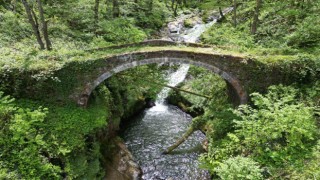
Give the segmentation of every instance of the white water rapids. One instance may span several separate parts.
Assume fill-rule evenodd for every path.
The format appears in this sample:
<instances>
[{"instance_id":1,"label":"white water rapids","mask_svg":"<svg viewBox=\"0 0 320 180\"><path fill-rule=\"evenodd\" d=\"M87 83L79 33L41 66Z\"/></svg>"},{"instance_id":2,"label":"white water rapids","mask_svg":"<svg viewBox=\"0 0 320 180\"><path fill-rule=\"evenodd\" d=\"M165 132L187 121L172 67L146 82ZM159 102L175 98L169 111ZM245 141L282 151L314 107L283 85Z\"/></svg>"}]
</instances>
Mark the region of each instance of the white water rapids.
<instances>
[{"instance_id":1,"label":"white water rapids","mask_svg":"<svg viewBox=\"0 0 320 180\"><path fill-rule=\"evenodd\" d=\"M167 85L175 87L176 86L184 80L187 74L189 69L189 65L187 64L182 64L178 69L178 70L173 73L172 73L167 77L168 83ZM155 106L148 110L151 111L164 111L166 110L168 106L165 104L165 100L168 96L169 93L171 89L166 87L165 86L157 96L156 102L156 106Z\"/></svg>"}]
</instances>

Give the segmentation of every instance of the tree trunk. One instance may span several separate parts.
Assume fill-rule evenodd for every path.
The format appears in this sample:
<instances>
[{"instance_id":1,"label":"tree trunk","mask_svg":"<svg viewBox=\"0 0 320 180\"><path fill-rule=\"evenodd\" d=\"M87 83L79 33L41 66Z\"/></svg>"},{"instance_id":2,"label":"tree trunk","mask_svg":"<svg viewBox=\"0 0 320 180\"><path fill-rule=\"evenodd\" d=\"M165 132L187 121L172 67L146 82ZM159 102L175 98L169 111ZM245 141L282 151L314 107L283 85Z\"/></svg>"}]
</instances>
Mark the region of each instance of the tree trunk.
<instances>
[{"instance_id":1,"label":"tree trunk","mask_svg":"<svg viewBox=\"0 0 320 180\"><path fill-rule=\"evenodd\" d=\"M173 2L172 6L174 13L174 17L176 17L178 15L177 12L179 4L178 0L174 0L171 2Z\"/></svg>"},{"instance_id":2,"label":"tree trunk","mask_svg":"<svg viewBox=\"0 0 320 180\"><path fill-rule=\"evenodd\" d=\"M119 1L117 0L113 0L113 18L116 18L120 16L120 14Z\"/></svg>"},{"instance_id":3,"label":"tree trunk","mask_svg":"<svg viewBox=\"0 0 320 180\"><path fill-rule=\"evenodd\" d=\"M28 16L29 23L31 24L33 30L39 45L40 45L40 49L45 49L45 47L40 35L39 28L36 24L34 19L33 18L31 10L29 5L27 1L26 0L22 0L22 2L25 8L27 16Z\"/></svg>"},{"instance_id":4,"label":"tree trunk","mask_svg":"<svg viewBox=\"0 0 320 180\"><path fill-rule=\"evenodd\" d=\"M98 34L96 33L98 28L99 18L99 6L100 0L95 0L94 13L94 26L95 30L94 30L96 35Z\"/></svg>"},{"instance_id":5,"label":"tree trunk","mask_svg":"<svg viewBox=\"0 0 320 180\"><path fill-rule=\"evenodd\" d=\"M39 10L40 18L42 26L42 30L43 34L46 44L46 46L47 50L51 50L52 48L51 43L49 39L47 25L47 21L45 21L43 8L42 5L41 0L37 0L38 8Z\"/></svg>"},{"instance_id":6,"label":"tree trunk","mask_svg":"<svg viewBox=\"0 0 320 180\"><path fill-rule=\"evenodd\" d=\"M191 134L197 130L195 129L191 126L183 136L179 139L171 146L166 149L163 153L164 154L168 154L178 147L181 144L191 135L193 135Z\"/></svg>"},{"instance_id":7,"label":"tree trunk","mask_svg":"<svg viewBox=\"0 0 320 180\"><path fill-rule=\"evenodd\" d=\"M234 13L233 16L234 14L233 19L234 23L234 27L238 26L237 25L237 1L235 0L233 2L234 6L233 4L234 10L233 8Z\"/></svg>"},{"instance_id":8,"label":"tree trunk","mask_svg":"<svg viewBox=\"0 0 320 180\"><path fill-rule=\"evenodd\" d=\"M253 21L251 29L251 34L256 34L257 30L257 28L259 21L260 7L261 9L262 0L256 0L256 6L254 14Z\"/></svg>"},{"instance_id":9,"label":"tree trunk","mask_svg":"<svg viewBox=\"0 0 320 180\"><path fill-rule=\"evenodd\" d=\"M38 19L33 9L31 9L31 13L33 17L36 27L39 27L39 24Z\"/></svg>"},{"instance_id":10,"label":"tree trunk","mask_svg":"<svg viewBox=\"0 0 320 180\"><path fill-rule=\"evenodd\" d=\"M224 15L221 7L219 7L219 12L221 20L223 17L224 19Z\"/></svg>"}]
</instances>

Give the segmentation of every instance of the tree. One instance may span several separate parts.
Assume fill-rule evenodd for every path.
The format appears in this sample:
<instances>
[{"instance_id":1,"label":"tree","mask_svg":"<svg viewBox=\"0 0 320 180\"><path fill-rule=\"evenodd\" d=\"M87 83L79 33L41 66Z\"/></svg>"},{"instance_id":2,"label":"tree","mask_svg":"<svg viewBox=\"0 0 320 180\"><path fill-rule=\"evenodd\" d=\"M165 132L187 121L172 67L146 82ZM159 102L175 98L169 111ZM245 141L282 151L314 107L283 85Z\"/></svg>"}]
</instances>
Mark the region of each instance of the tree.
<instances>
[{"instance_id":1,"label":"tree","mask_svg":"<svg viewBox=\"0 0 320 180\"><path fill-rule=\"evenodd\" d=\"M99 8L100 0L95 0L94 13L94 21L95 31L95 33L98 27L99 19Z\"/></svg>"},{"instance_id":2,"label":"tree","mask_svg":"<svg viewBox=\"0 0 320 180\"><path fill-rule=\"evenodd\" d=\"M253 19L253 21L251 29L251 34L256 34L257 28L259 21L260 7L261 9L262 0L256 0L256 5L254 14Z\"/></svg>"},{"instance_id":3,"label":"tree","mask_svg":"<svg viewBox=\"0 0 320 180\"><path fill-rule=\"evenodd\" d=\"M170 0L170 4L168 4L168 0L165 0L165 4L167 8L172 10L175 17L178 15L177 12L179 5L183 4L182 3L182 0Z\"/></svg>"},{"instance_id":4,"label":"tree","mask_svg":"<svg viewBox=\"0 0 320 180\"><path fill-rule=\"evenodd\" d=\"M44 13L43 8L41 1L42 0L37 0L38 7L40 16L41 24L42 24L42 28L43 36L45 40L47 50L51 50L52 48L52 46L48 36L47 22L44 17Z\"/></svg>"},{"instance_id":5,"label":"tree","mask_svg":"<svg viewBox=\"0 0 320 180\"><path fill-rule=\"evenodd\" d=\"M38 23L35 22L37 22L35 14L32 14L32 12L30 6L26 0L22 0L22 2L25 8L28 18L30 25L31 23L32 28L37 40L39 45L40 45L40 49L45 49L45 47L43 41L42 41L39 29L39 27Z\"/></svg>"},{"instance_id":6,"label":"tree","mask_svg":"<svg viewBox=\"0 0 320 180\"><path fill-rule=\"evenodd\" d=\"M24 5L29 22L31 25L34 33L36 37L37 41L40 46L40 49L45 49L45 46L40 33L40 29L38 19L36 14L30 6L30 4L26 1L28 0L22 0L23 5ZM43 37L44 37L47 50L51 50L52 48L52 46L48 36L47 22L44 17L44 12L41 0L37 0L37 3L39 12L40 20L42 25L42 29Z\"/></svg>"},{"instance_id":7,"label":"tree","mask_svg":"<svg viewBox=\"0 0 320 180\"><path fill-rule=\"evenodd\" d=\"M234 7L233 12L234 10L233 19L234 27L238 26L237 25L237 1L235 0L233 0L233 9Z\"/></svg>"}]
</instances>

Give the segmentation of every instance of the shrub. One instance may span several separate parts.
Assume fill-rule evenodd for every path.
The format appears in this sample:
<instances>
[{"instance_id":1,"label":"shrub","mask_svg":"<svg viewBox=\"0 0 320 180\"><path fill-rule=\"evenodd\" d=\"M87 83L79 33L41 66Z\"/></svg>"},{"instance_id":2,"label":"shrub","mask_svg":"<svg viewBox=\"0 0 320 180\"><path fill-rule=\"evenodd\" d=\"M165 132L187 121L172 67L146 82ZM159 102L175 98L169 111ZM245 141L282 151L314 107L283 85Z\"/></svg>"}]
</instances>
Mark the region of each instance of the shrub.
<instances>
[{"instance_id":1,"label":"shrub","mask_svg":"<svg viewBox=\"0 0 320 180\"><path fill-rule=\"evenodd\" d=\"M191 19L188 19L184 20L184 26L188 28L194 27L193 26L193 20Z\"/></svg>"},{"instance_id":2,"label":"shrub","mask_svg":"<svg viewBox=\"0 0 320 180\"><path fill-rule=\"evenodd\" d=\"M163 4L159 2L154 2L153 9L150 11L143 11L137 12L135 19L136 19L136 25L144 29L158 30L161 28L162 28L166 21L166 19L169 15L170 13L164 5L165 4Z\"/></svg>"},{"instance_id":3,"label":"shrub","mask_svg":"<svg viewBox=\"0 0 320 180\"><path fill-rule=\"evenodd\" d=\"M311 47L317 45L319 45L320 37L320 30L319 32L320 26L320 16L308 16L303 22L299 24L295 32L291 34L291 35L287 37L287 44L294 47Z\"/></svg>"},{"instance_id":4,"label":"shrub","mask_svg":"<svg viewBox=\"0 0 320 180\"><path fill-rule=\"evenodd\" d=\"M6 11L5 13L1 12L0 13L0 25L1 29L0 36L0 40L6 42L17 41L24 38L29 37L33 34L32 33L30 25L20 17L18 17L18 15L10 11Z\"/></svg>"},{"instance_id":5,"label":"shrub","mask_svg":"<svg viewBox=\"0 0 320 180\"><path fill-rule=\"evenodd\" d=\"M141 30L134 26L132 21L122 18L112 20L108 21L102 21L100 24L102 31L100 34L103 36L104 40L118 44L119 43L125 43L136 42L144 40L146 38L146 34Z\"/></svg>"},{"instance_id":6,"label":"shrub","mask_svg":"<svg viewBox=\"0 0 320 180\"><path fill-rule=\"evenodd\" d=\"M216 170L217 175L222 179L225 180L240 180L238 179L245 180L257 180L262 179L262 175L261 173L262 171L259 166L257 162L254 161L250 158L238 156L236 157L232 157L224 161L220 165Z\"/></svg>"},{"instance_id":7,"label":"shrub","mask_svg":"<svg viewBox=\"0 0 320 180\"><path fill-rule=\"evenodd\" d=\"M13 99L7 96L3 97L1 92L0 94L0 118L1 122L0 141L0 158L1 156L0 165L0 177L11 178L16 175L28 179L34 179L36 176L38 179L45 178L49 178L51 179L59 177L61 171L60 167L54 165L49 162L47 157L45 157L44 153L47 149L47 144L44 139L43 126L43 122L48 110L41 107L35 110L25 109L13 106Z\"/></svg>"},{"instance_id":8,"label":"shrub","mask_svg":"<svg viewBox=\"0 0 320 180\"><path fill-rule=\"evenodd\" d=\"M313 109L302 104L296 102L297 90L291 87L277 86L271 86L268 93L264 96L257 93L252 94L252 99L256 108L254 108L247 106L241 106L235 113L241 117L241 120L235 121L237 129L234 134L239 140L238 146L242 146L242 152L249 152L261 163L266 165L283 167L288 163L292 164L297 163L308 156L308 152L310 152L310 146L315 138L317 131L313 114Z\"/></svg>"},{"instance_id":9,"label":"shrub","mask_svg":"<svg viewBox=\"0 0 320 180\"><path fill-rule=\"evenodd\" d=\"M300 97L298 89L291 87L285 87L281 85L279 86L271 86L267 94L263 95L256 93L252 93L253 106L245 105L240 106L234 113L241 119L234 121L234 130L228 132L226 136L219 140L214 141L209 144L208 153L206 156L202 156L201 159L209 170L214 173L218 168L220 163L232 156L245 156L251 158L260 164L267 167L273 173L279 173L279 169L288 173L292 172L292 169L303 169L305 164L312 155L312 151L318 138L318 131L314 114L315 108L306 106L304 103L298 101ZM209 137L210 140L214 138L214 134Z\"/></svg>"}]
</instances>

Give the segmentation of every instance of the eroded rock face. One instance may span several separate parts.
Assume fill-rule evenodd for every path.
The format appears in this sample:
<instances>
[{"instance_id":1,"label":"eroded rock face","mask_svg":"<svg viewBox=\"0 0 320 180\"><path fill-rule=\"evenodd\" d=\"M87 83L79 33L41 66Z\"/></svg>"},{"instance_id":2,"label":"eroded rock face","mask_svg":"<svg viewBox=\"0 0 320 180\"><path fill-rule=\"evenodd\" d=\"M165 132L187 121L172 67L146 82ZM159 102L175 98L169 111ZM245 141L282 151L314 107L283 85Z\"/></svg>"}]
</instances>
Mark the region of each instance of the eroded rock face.
<instances>
[{"instance_id":1,"label":"eroded rock face","mask_svg":"<svg viewBox=\"0 0 320 180\"><path fill-rule=\"evenodd\" d=\"M116 146L116 151L113 157L112 162L107 164L106 175L105 180L137 180L141 179L142 173L142 171L138 164L135 162L132 155L125 145L122 141L119 141L115 143L117 147Z\"/></svg>"}]
</instances>

